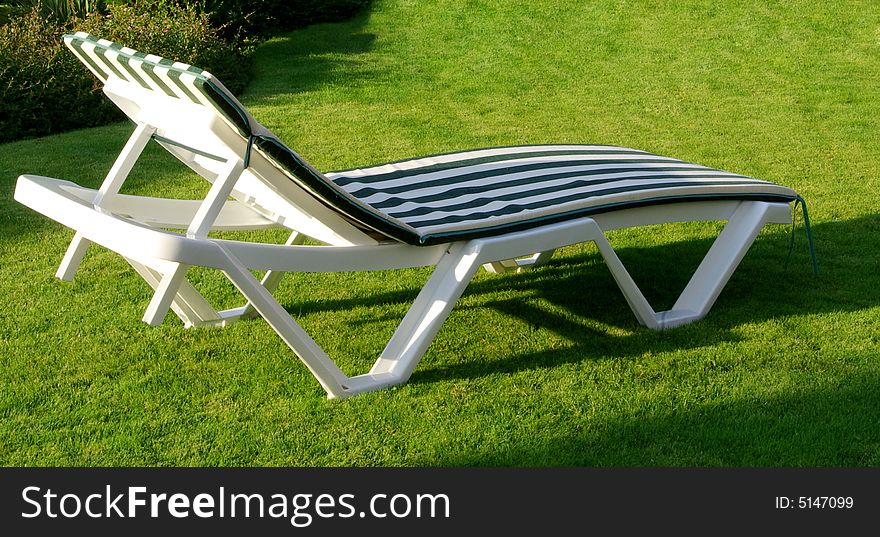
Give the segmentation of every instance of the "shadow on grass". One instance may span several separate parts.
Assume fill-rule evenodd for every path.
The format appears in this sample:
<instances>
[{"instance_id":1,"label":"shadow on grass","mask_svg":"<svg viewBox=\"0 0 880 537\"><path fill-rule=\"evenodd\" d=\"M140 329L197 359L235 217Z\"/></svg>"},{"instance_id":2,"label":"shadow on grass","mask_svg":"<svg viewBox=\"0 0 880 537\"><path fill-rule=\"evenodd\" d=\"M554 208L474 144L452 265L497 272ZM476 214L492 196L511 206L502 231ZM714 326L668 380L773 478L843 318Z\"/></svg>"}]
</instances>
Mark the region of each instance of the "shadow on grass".
<instances>
[{"instance_id":1,"label":"shadow on grass","mask_svg":"<svg viewBox=\"0 0 880 537\"><path fill-rule=\"evenodd\" d=\"M713 405L696 404L688 408L661 411L654 414L611 418L595 425L550 433L546 431L517 435L502 446L487 446L482 450L451 451L422 462L430 466L744 466L748 467L769 466L816 467L828 466L873 467L880 463L880 376L873 373L861 373L818 387L793 387L789 393Z\"/></svg>"},{"instance_id":2,"label":"shadow on grass","mask_svg":"<svg viewBox=\"0 0 880 537\"><path fill-rule=\"evenodd\" d=\"M408 382L429 383L445 379L469 378L543 368L589 360L635 358L648 353L701 347L741 339L736 330L740 325L793 316L862 310L880 305L880 254L872 245L880 229L880 215L871 215L851 220L813 225L821 273L813 276L801 231L792 257L787 261L789 235L786 227L777 227L775 232L763 232L732 277L708 316L696 323L663 332L640 327L598 253L582 253L554 259L546 266L519 274L481 277L467 288L463 302L452 311L452 323L458 312L473 308L491 307L517 323L525 323L534 331L548 331L570 343L566 347L441 365L424 362ZM619 256L656 310L670 307L711 244L711 239L692 239L660 246L621 248ZM398 304L407 308L419 290L415 288L338 300L304 301L286 307L297 315L371 307L380 304ZM352 326L351 333L363 332L364 327ZM384 316L369 322L392 322ZM500 299L488 295L511 296Z\"/></svg>"},{"instance_id":3,"label":"shadow on grass","mask_svg":"<svg viewBox=\"0 0 880 537\"><path fill-rule=\"evenodd\" d=\"M369 69L359 61L358 55L370 51L376 38L375 34L362 32L369 19L369 9L347 21L328 24L320 24L286 34L262 44L255 53L255 78L242 97L247 104L260 104L280 95L311 91L336 82L350 84L369 75Z\"/></svg>"}]
</instances>

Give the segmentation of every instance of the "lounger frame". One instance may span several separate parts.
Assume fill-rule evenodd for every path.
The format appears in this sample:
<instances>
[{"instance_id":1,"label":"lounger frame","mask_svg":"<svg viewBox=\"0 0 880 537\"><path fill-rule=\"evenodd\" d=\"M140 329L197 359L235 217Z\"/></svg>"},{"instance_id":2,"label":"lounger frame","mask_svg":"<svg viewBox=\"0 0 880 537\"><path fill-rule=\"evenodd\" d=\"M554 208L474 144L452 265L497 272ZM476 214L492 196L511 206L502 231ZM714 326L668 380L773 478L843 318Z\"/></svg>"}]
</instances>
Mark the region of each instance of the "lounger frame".
<instances>
[{"instance_id":1,"label":"lounger frame","mask_svg":"<svg viewBox=\"0 0 880 537\"><path fill-rule=\"evenodd\" d=\"M744 199L688 200L614 210L497 235L425 246L385 238L326 205L262 152L252 149L255 134L248 135L198 91L189 96L159 91L145 75L140 84L102 73L97 62L110 66L119 50L108 45L102 56L86 57L97 43L82 37L80 57L104 82L103 90L135 124L134 131L98 189L89 189L61 179L24 174L18 180L14 199L76 231L57 272L59 279L72 280L91 242L99 244L123 256L155 291L142 319L153 326L162 323L170 309L188 326L221 326L240 319L259 316L265 319L315 376L330 398L340 398L401 383L408 379L480 265L493 272L518 271L545 263L559 247L594 241L638 321L650 329L672 328L705 317L764 224L792 222L790 203ZM286 272L335 272L395 269L428 266L436 267L369 373L348 377L272 296ZM670 311L655 312L627 271L604 234L610 230L666 223L716 220L728 221ZM178 200L125 195L119 191L149 141L155 140L212 185L203 200ZM192 265L220 269L247 301L241 307L218 312L185 278ZM264 244L220 239L209 235L210 231L258 229L284 227L291 232L285 244ZM163 66L157 60L148 73L157 77ZM306 237L323 246L303 245ZM267 271L259 281L252 271ZM183 65L181 79L190 75Z\"/></svg>"},{"instance_id":2,"label":"lounger frame","mask_svg":"<svg viewBox=\"0 0 880 537\"><path fill-rule=\"evenodd\" d=\"M764 224L791 222L791 210L789 204L758 201L691 201L615 211L493 237L423 247L399 243L313 246L301 245L304 235L294 230L285 244L265 244L208 238L208 231L278 227L278 223L241 203L227 199L244 167L240 159L229 159L204 200L184 201L121 195L118 191L145 143L150 127L140 124L98 191L58 179L26 175L18 180L15 199L77 231L56 275L63 280L72 279L89 244L94 242L121 254L155 291L143 317L148 324L161 324L170 308L188 326L220 326L254 314L263 317L315 376L330 398L341 398L406 382L480 265L492 272L520 270L545 262L556 248L594 241L639 323L653 329L669 328L704 318ZM271 295L285 272L332 272L394 269L433 266L434 271L369 373L348 377ZM728 221L670 311L657 312L651 307L605 237L607 231L629 227L703 220ZM243 307L218 312L184 279L190 266L220 269L248 301ZM261 282L251 270L267 270ZM177 233L160 228L186 228L186 233Z\"/></svg>"}]
</instances>

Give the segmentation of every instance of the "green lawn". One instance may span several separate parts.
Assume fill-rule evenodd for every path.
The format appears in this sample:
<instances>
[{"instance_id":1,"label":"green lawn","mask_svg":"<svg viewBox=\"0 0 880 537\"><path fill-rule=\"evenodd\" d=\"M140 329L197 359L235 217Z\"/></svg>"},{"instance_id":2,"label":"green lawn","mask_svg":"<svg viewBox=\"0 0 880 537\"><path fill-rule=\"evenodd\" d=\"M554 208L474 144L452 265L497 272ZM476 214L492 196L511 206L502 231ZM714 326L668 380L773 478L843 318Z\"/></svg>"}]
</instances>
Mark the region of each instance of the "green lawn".
<instances>
[{"instance_id":1,"label":"green lawn","mask_svg":"<svg viewBox=\"0 0 880 537\"><path fill-rule=\"evenodd\" d=\"M318 167L327 170L480 146L559 142L620 144L755 176L794 187L809 201L821 274L812 275L802 225L788 261L789 226L766 227L706 319L681 328L658 333L639 327L592 245L567 248L546 267L516 276L479 273L407 385L342 401L327 401L318 383L263 321L242 322L223 329L185 330L173 315L158 329L139 321L151 292L122 258L93 246L73 284L52 277L73 233L11 200L16 177L22 173L49 175L96 187L132 128L122 124L0 146L0 416L0 465L296 465L877 466L880 462L880 98L880 14L873 1L643 1L460 1L377 0L370 12L348 23L315 26L266 42L256 53L256 78L243 99L259 119ZM303 274L286 277L278 299L349 374L367 370L430 272L423 269L365 274ZM615 231L612 242L656 307L668 307L718 230L716 223ZM127 192L193 196L207 189L156 146L149 151L127 185ZM235 305L239 299L219 274L197 269L192 278L219 305Z\"/></svg>"}]
</instances>

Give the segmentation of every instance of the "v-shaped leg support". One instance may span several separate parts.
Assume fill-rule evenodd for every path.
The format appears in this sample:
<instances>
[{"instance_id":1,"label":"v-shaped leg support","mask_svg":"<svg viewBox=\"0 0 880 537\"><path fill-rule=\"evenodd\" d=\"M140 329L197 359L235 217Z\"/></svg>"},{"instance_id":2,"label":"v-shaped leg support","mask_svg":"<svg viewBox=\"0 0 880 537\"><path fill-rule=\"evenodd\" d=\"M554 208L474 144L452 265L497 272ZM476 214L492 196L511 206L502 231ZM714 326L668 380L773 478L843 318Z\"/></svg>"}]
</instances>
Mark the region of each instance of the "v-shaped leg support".
<instances>
[{"instance_id":1,"label":"v-shaped leg support","mask_svg":"<svg viewBox=\"0 0 880 537\"><path fill-rule=\"evenodd\" d=\"M629 274L604 235L596 238L595 242L614 278L639 322L648 328L663 329L679 326L705 317L764 225L770 222L787 222L790 217L787 204L757 202L742 202L735 209L728 222L714 242L672 308L667 311L655 312Z\"/></svg>"},{"instance_id":2,"label":"v-shaped leg support","mask_svg":"<svg viewBox=\"0 0 880 537\"><path fill-rule=\"evenodd\" d=\"M172 310L184 323L185 327L221 327L239 320L259 316L252 303L248 302L244 306L221 311L218 311L183 277L189 267L184 264L169 262L146 261L150 266L132 258L125 258L129 263L154 290L154 295L145 313L143 320L150 324L161 324L162 319L157 317L157 312ZM277 270L267 270L260 283L269 293L273 293L279 285L285 272ZM305 240L305 236L293 231L285 243L289 246L302 244Z\"/></svg>"},{"instance_id":3,"label":"v-shaped leg support","mask_svg":"<svg viewBox=\"0 0 880 537\"><path fill-rule=\"evenodd\" d=\"M214 181L208 193L196 212L187 231L187 237L205 239L244 168L242 159L235 158L230 160L222 171ZM143 317L144 322L155 326L162 323L185 280L189 267L182 263L173 263L168 271L163 273L159 282L155 287L155 293Z\"/></svg>"},{"instance_id":4,"label":"v-shaped leg support","mask_svg":"<svg viewBox=\"0 0 880 537\"><path fill-rule=\"evenodd\" d=\"M160 292L160 287L166 280L165 275L173 272L182 266L176 263L165 262L151 267L131 258L125 258L138 273L156 292L146 313L157 310L152 306L156 296L170 297L172 301L168 305L183 322L186 327L199 326L223 326L227 321L204 298L198 291L184 279L176 282L178 286L174 294L167 293L167 283L165 292Z\"/></svg>"},{"instance_id":5,"label":"v-shaped leg support","mask_svg":"<svg viewBox=\"0 0 880 537\"><path fill-rule=\"evenodd\" d=\"M375 390L404 382L408 379L429 345L480 265L478 242L452 244L439 262L434 272L406 315L386 348L369 373L350 377L344 374L326 354L274 298L271 294L229 250L224 249L229 261L228 266L222 269L233 284L248 298L249 302L307 366L331 398L342 398L366 391Z\"/></svg>"},{"instance_id":6,"label":"v-shaped leg support","mask_svg":"<svg viewBox=\"0 0 880 537\"><path fill-rule=\"evenodd\" d=\"M266 320L316 377L330 398L341 398L402 383L408 379L479 267L503 260L519 259L531 252L547 252L564 246L590 241L595 242L638 320L652 329L663 329L687 323L705 316L764 224L771 222L786 222L789 217L788 205L783 203L743 202L732 208L728 223L708 252L673 308L665 312L655 312L630 276L605 237L604 232L595 220L587 218L508 235L451 244L440 258L433 273L419 294L382 353L368 373L350 377L343 373L328 356L275 299L228 247L217 244L227 259L221 269L260 315Z\"/></svg>"}]
</instances>

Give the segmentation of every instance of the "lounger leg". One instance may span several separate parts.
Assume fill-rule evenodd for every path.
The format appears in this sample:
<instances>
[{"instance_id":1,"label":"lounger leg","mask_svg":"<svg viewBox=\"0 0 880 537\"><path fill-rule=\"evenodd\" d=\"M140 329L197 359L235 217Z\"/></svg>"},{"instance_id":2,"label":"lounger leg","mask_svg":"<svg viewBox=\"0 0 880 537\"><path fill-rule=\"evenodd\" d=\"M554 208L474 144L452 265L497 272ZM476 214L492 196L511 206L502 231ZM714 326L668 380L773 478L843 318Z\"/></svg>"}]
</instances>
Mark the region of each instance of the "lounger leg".
<instances>
[{"instance_id":1,"label":"lounger leg","mask_svg":"<svg viewBox=\"0 0 880 537\"><path fill-rule=\"evenodd\" d=\"M604 235L593 238L612 275L639 323L655 330L663 327L657 323L657 315L608 242Z\"/></svg>"},{"instance_id":2,"label":"lounger leg","mask_svg":"<svg viewBox=\"0 0 880 537\"><path fill-rule=\"evenodd\" d=\"M56 273L56 277L65 281L72 281L77 270L80 265L87 250L91 243L88 239L84 238L81 232L77 231L65 254L65 255Z\"/></svg>"},{"instance_id":3,"label":"lounger leg","mask_svg":"<svg viewBox=\"0 0 880 537\"><path fill-rule=\"evenodd\" d=\"M359 393L375 390L405 382L411 374L481 263L478 242L453 244L438 264L434 272L402 321L386 348L368 374L347 377L276 300L266 288L228 250L221 246L229 260L228 266L222 269L233 284L248 298L249 302L306 365L322 385L330 398L343 398Z\"/></svg>"},{"instance_id":4,"label":"lounger leg","mask_svg":"<svg viewBox=\"0 0 880 537\"><path fill-rule=\"evenodd\" d=\"M258 313L251 302L249 300L244 306L221 311L217 314L226 322L257 317ZM284 271L272 270L267 270L260 283L265 288L271 293L274 293L281 281L285 273ZM285 242L285 245L299 245L305 242L306 236L294 231Z\"/></svg>"},{"instance_id":5,"label":"lounger leg","mask_svg":"<svg viewBox=\"0 0 880 537\"><path fill-rule=\"evenodd\" d=\"M669 311L655 312L629 274L604 236L594 239L610 271L640 323L652 329L664 329L686 324L705 317L738 265L764 225L769 222L784 220L785 214L774 214L774 212L787 211L786 205L759 202L741 202L711 247L673 307Z\"/></svg>"},{"instance_id":6,"label":"lounger leg","mask_svg":"<svg viewBox=\"0 0 880 537\"><path fill-rule=\"evenodd\" d=\"M318 380L330 398L349 396L347 383L348 378L275 299L267 289L260 284L247 268L243 265L227 250L221 246L229 260L223 271L230 280L249 301L260 314L301 360Z\"/></svg>"},{"instance_id":7,"label":"lounger leg","mask_svg":"<svg viewBox=\"0 0 880 537\"><path fill-rule=\"evenodd\" d=\"M171 302L171 308L174 312L184 323L187 328L195 326L223 326L230 321L222 317L204 298L194 287L184 280L178 288ZM158 288L163 278L163 273L156 269L147 266L131 258L125 258L129 263L154 290Z\"/></svg>"},{"instance_id":8,"label":"lounger leg","mask_svg":"<svg viewBox=\"0 0 880 537\"><path fill-rule=\"evenodd\" d=\"M187 230L187 236L198 238L205 238L242 172L244 168L241 159L233 159L228 162L226 167L215 180L206 196L193 218ZM176 264L173 269L163 274L161 280L156 288L155 293L143 317L143 321L153 326L160 325L164 320L181 286L185 281L185 276L189 267L184 264ZM184 301L183 296L179 300Z\"/></svg>"},{"instance_id":9,"label":"lounger leg","mask_svg":"<svg viewBox=\"0 0 880 537\"><path fill-rule=\"evenodd\" d=\"M153 326L158 326L162 323L177 293L180 286L185 280L185 276L189 267L187 265L177 264L176 268L172 271L163 275L156 289L153 297L143 317L143 321Z\"/></svg>"},{"instance_id":10,"label":"lounger leg","mask_svg":"<svg viewBox=\"0 0 880 537\"><path fill-rule=\"evenodd\" d=\"M274 293L286 272L274 270L267 270L261 281L261 285L271 293ZM284 245L299 245L305 242L306 236L294 231L286 241ZM256 316L256 311L252 303L248 302L241 311L237 316L241 318L246 318Z\"/></svg>"},{"instance_id":11,"label":"lounger leg","mask_svg":"<svg viewBox=\"0 0 880 537\"><path fill-rule=\"evenodd\" d=\"M671 310L658 315L658 320L664 329L700 319L706 315L763 227L767 222L773 220L769 211L779 209L768 204L767 203L742 203L714 242Z\"/></svg>"},{"instance_id":12,"label":"lounger leg","mask_svg":"<svg viewBox=\"0 0 880 537\"><path fill-rule=\"evenodd\" d=\"M156 129L145 124L139 124L119 155L104 180L93 202L95 206L99 206L106 197L114 195L118 192L131 170L134 164L151 138ZM81 233L77 231L56 273L57 278L67 281L72 280L91 242L84 238Z\"/></svg>"},{"instance_id":13,"label":"lounger leg","mask_svg":"<svg viewBox=\"0 0 880 537\"><path fill-rule=\"evenodd\" d=\"M368 380L370 376L391 375L395 383L405 382L410 376L479 267L479 246L475 242L454 244L441 261L407 313L380 357L364 380ZM357 382L358 377L354 377L353 381Z\"/></svg>"}]
</instances>

